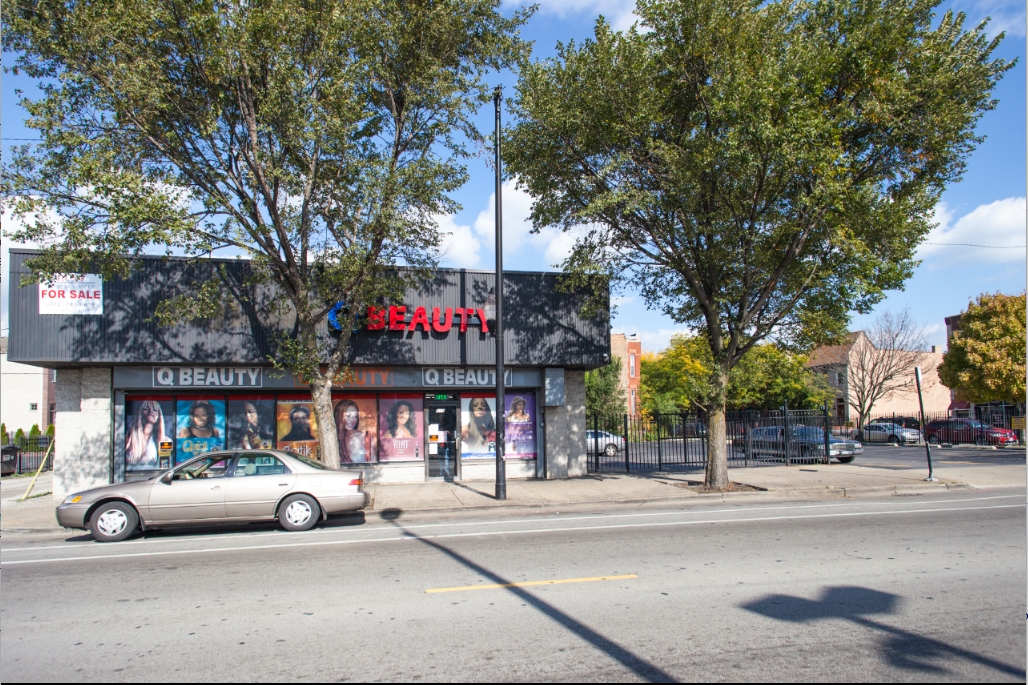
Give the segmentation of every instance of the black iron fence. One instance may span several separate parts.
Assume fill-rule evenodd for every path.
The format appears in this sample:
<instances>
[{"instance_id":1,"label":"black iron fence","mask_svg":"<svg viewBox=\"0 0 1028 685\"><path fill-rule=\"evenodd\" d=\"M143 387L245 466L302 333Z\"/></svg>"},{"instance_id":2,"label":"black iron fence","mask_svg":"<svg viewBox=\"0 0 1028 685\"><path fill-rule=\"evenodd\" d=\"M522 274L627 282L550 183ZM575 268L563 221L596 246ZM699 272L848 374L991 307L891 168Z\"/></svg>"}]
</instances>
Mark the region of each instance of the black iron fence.
<instances>
[{"instance_id":1,"label":"black iron fence","mask_svg":"<svg viewBox=\"0 0 1028 685\"><path fill-rule=\"evenodd\" d=\"M925 440L932 444L945 445L971 444L984 446L1017 447L1025 444L1025 417L1019 407L1009 405L1004 407L977 407L972 416L952 416L949 412L927 413L922 421L919 414L883 413L872 413L862 427L854 422L832 426L833 435L856 439L868 444L924 444Z\"/></svg>"},{"instance_id":2,"label":"black iron fence","mask_svg":"<svg viewBox=\"0 0 1028 685\"><path fill-rule=\"evenodd\" d=\"M45 435L33 438L27 437L18 439L11 445L4 446L2 455L3 475L14 473L19 474L36 472L44 460L43 471L53 469L53 451L50 446L55 438Z\"/></svg>"},{"instance_id":3,"label":"black iron fence","mask_svg":"<svg viewBox=\"0 0 1028 685\"><path fill-rule=\"evenodd\" d=\"M710 435L708 415L700 413L677 413L673 414L647 414L587 415L587 438L588 468L592 472L615 471L665 471L703 468L706 464ZM730 412L726 415L725 442L729 466L752 466L764 464L799 464L826 463L833 457L848 460L839 450L838 439L832 437L832 426L826 409L810 410L783 409L774 411Z\"/></svg>"}]
</instances>

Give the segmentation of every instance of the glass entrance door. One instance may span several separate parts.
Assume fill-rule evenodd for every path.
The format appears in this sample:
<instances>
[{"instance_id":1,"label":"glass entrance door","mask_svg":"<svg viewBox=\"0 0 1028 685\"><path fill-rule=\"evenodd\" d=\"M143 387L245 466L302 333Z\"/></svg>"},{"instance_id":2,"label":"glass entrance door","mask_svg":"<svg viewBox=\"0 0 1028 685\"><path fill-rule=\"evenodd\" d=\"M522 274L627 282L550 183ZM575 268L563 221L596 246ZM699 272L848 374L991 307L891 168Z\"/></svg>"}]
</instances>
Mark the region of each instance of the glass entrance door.
<instances>
[{"instance_id":1,"label":"glass entrance door","mask_svg":"<svg viewBox=\"0 0 1028 685\"><path fill-rule=\"evenodd\" d=\"M459 405L455 402L427 402L425 414L427 443L426 465L428 478L452 481L460 479L459 438Z\"/></svg>"}]
</instances>

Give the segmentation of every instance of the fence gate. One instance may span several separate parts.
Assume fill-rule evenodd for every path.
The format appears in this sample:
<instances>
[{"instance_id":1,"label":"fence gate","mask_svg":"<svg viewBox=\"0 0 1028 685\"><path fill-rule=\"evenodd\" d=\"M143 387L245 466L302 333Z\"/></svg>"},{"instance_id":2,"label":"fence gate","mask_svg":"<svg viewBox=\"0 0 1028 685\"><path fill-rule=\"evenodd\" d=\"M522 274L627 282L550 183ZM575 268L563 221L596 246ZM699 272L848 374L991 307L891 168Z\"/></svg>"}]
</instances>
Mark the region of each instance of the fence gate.
<instances>
[{"instance_id":1,"label":"fence gate","mask_svg":"<svg viewBox=\"0 0 1028 685\"><path fill-rule=\"evenodd\" d=\"M590 472L667 471L705 468L708 450L708 417L700 413L677 413L673 414L645 414L587 415L587 444L588 466ZM811 464L829 462L831 427L827 407L814 410L790 410L786 408L772 411L729 412L726 417L726 448L729 467L769 464Z\"/></svg>"}]
</instances>

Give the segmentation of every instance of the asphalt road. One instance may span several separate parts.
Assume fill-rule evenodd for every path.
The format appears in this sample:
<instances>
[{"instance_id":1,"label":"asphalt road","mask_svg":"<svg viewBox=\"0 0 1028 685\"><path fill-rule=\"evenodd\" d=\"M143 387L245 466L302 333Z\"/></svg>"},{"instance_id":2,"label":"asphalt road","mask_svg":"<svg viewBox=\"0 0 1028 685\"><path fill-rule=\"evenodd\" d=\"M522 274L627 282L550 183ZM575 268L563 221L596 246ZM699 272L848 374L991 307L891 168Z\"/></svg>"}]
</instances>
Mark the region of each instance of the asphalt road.
<instances>
[{"instance_id":1,"label":"asphalt road","mask_svg":"<svg viewBox=\"0 0 1028 685\"><path fill-rule=\"evenodd\" d=\"M162 532L110 546L91 542L87 536L6 535L3 544L3 592L0 601L0 680L11 681L316 680L654 680L904 681L947 680L1025 681L1026 493L1021 489L811 502L741 499L669 508L612 507L593 512L410 516L388 511L336 521L334 526L296 535L262 525L227 531Z\"/></svg>"}]
</instances>

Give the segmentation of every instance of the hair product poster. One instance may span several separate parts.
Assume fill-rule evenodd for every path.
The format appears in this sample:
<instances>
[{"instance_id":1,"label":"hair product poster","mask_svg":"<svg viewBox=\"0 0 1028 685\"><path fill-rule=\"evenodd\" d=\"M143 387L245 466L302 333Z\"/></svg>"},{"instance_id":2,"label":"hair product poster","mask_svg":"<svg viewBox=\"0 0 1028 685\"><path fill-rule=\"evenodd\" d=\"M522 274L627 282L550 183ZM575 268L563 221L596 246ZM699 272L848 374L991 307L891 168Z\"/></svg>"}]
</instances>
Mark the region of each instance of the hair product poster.
<instances>
[{"instance_id":1,"label":"hair product poster","mask_svg":"<svg viewBox=\"0 0 1028 685\"><path fill-rule=\"evenodd\" d=\"M233 396L228 402L227 435L227 448L232 449L274 449L276 436L275 403L274 396Z\"/></svg>"},{"instance_id":2,"label":"hair product poster","mask_svg":"<svg viewBox=\"0 0 1028 685\"><path fill-rule=\"evenodd\" d=\"M514 458L533 459L537 457L536 445L536 420L535 397L534 393L527 392L521 393L514 392L505 395L505 458Z\"/></svg>"},{"instance_id":3,"label":"hair product poster","mask_svg":"<svg viewBox=\"0 0 1028 685\"><path fill-rule=\"evenodd\" d=\"M424 412L423 399L418 396L393 396L381 395L379 402L379 461L408 461L424 459L423 428Z\"/></svg>"},{"instance_id":4,"label":"hair product poster","mask_svg":"<svg viewBox=\"0 0 1028 685\"><path fill-rule=\"evenodd\" d=\"M177 403L177 461L182 462L203 453L224 448L226 418L225 413L225 402L223 396L217 397L195 397L188 400L179 399Z\"/></svg>"},{"instance_id":5,"label":"hair product poster","mask_svg":"<svg viewBox=\"0 0 1028 685\"><path fill-rule=\"evenodd\" d=\"M165 469L172 467L172 457L159 457L159 443L163 441L172 441L175 423L174 403L170 397L137 397L126 399L125 463L127 471Z\"/></svg>"},{"instance_id":6,"label":"hair product poster","mask_svg":"<svg viewBox=\"0 0 1028 685\"><path fill-rule=\"evenodd\" d=\"M340 456L340 464L374 462L376 454L376 401L374 397L358 397L343 397L334 401L334 416L336 425Z\"/></svg>"},{"instance_id":7,"label":"hair product poster","mask_svg":"<svg viewBox=\"0 0 1028 685\"><path fill-rule=\"evenodd\" d=\"M494 396L461 393L461 429L462 433L461 452L461 458L472 458L493 457L495 453L496 427L496 402Z\"/></svg>"},{"instance_id":8,"label":"hair product poster","mask_svg":"<svg viewBox=\"0 0 1028 685\"><path fill-rule=\"evenodd\" d=\"M278 439L277 444L278 448L296 453L312 459L320 459L317 424L312 402L308 399L297 399L293 400L279 398L277 406L277 414L276 418Z\"/></svg>"}]
</instances>

